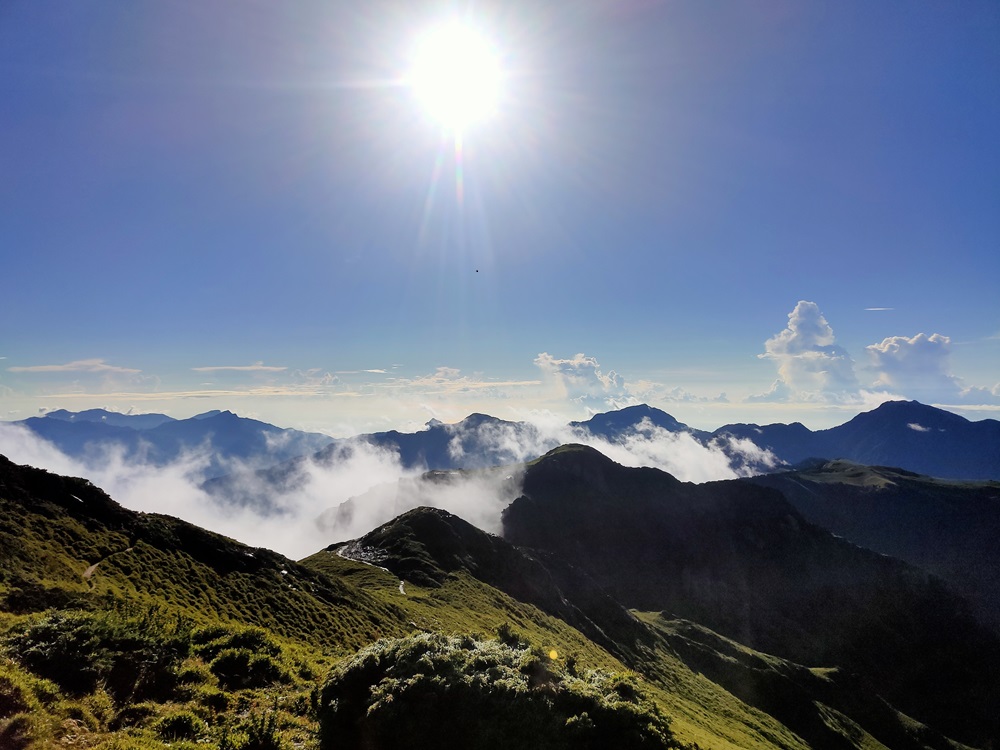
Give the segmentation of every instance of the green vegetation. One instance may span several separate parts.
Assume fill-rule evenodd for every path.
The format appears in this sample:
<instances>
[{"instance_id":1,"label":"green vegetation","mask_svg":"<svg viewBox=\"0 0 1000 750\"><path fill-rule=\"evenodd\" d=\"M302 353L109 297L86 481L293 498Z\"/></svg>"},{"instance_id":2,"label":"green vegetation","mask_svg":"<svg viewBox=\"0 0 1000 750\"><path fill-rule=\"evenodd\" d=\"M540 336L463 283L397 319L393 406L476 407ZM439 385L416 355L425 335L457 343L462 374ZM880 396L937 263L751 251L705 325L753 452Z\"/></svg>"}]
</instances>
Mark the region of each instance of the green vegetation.
<instances>
[{"instance_id":1,"label":"green vegetation","mask_svg":"<svg viewBox=\"0 0 1000 750\"><path fill-rule=\"evenodd\" d=\"M720 750L882 747L869 728L906 726L904 748L955 748L954 744L888 709L863 728L855 721L865 713L842 698L852 688L833 670L808 670L745 648L689 623L628 611L594 588L589 579L549 558L535 557L439 511L415 510L362 540L392 572L323 550L297 563L164 516L126 512L88 483L12 466L0 459L0 747L4 750L356 750L366 746L357 738L377 736L383 747L441 747L440 728L447 720L449 745L467 747L675 747L695 745ZM765 702L774 696L811 709L800 716Z\"/></svg>"},{"instance_id":2,"label":"green vegetation","mask_svg":"<svg viewBox=\"0 0 1000 750\"><path fill-rule=\"evenodd\" d=\"M504 750L513 747L529 750L596 750L600 748L680 748L661 709L641 690L634 676L591 671L581 674L559 667L555 653L547 654L538 649L512 647L498 641L422 633L408 638L378 642L336 668L323 690L320 719L323 748L371 746L391 750L434 748L443 746L442 727L447 727L447 746L479 750Z\"/></svg>"}]
</instances>

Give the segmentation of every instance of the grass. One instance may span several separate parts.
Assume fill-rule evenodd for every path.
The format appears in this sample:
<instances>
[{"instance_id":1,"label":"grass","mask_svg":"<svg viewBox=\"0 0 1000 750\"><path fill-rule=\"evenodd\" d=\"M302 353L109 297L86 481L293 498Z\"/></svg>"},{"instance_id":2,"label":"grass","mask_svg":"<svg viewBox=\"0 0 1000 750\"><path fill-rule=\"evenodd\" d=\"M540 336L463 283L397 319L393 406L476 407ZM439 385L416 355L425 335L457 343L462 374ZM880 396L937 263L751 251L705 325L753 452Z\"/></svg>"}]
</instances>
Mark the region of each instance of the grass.
<instances>
[{"instance_id":1,"label":"grass","mask_svg":"<svg viewBox=\"0 0 1000 750\"><path fill-rule=\"evenodd\" d=\"M704 749L804 748L809 745L772 716L732 693L678 656L660 616L632 613L633 625L615 633L614 653L540 607L520 600L403 538L397 540L429 576L405 582L384 570L324 550L298 563L160 515L124 512L86 482L15 472L0 463L0 747L4 750L324 750L342 730L328 712L338 690L355 680L378 688L364 708L393 721L404 737L414 737L408 701L422 706L453 686L458 703L478 710L495 698L511 712L496 715L496 727L513 727L520 716L554 747L571 735L580 747L612 726L623 736L648 736L654 748L696 744ZM762 659L764 668L783 668L761 655L714 643L719 659ZM856 733L845 718L829 707L824 720ZM490 550L490 541L473 537L469 549ZM878 747L862 730L858 746ZM832 680L836 675L808 672L814 681ZM394 663L393 674L373 666Z\"/></svg>"}]
</instances>

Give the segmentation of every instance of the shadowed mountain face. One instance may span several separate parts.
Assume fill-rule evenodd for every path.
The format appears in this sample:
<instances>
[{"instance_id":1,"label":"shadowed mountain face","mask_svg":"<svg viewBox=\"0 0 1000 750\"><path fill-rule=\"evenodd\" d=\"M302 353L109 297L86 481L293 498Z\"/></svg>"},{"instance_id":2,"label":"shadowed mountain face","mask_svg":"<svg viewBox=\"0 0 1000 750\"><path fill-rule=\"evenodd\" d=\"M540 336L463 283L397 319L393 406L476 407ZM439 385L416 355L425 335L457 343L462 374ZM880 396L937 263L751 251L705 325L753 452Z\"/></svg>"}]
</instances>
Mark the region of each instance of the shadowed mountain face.
<instances>
[{"instance_id":1,"label":"shadowed mountain face","mask_svg":"<svg viewBox=\"0 0 1000 750\"><path fill-rule=\"evenodd\" d=\"M786 463L795 464L810 458L845 459L862 464L899 467L928 476L973 480L1000 479L1000 421L990 419L973 422L953 413L913 401L888 402L837 427L814 432L797 423L790 425L775 424L764 426L741 424L726 425L712 434L749 438L761 447L770 449Z\"/></svg>"},{"instance_id":2,"label":"shadowed mountain face","mask_svg":"<svg viewBox=\"0 0 1000 750\"><path fill-rule=\"evenodd\" d=\"M963 601L948 593L939 581L901 562L859 548L807 522L778 492L735 480L697 485L683 483L658 470L626 468L583 446L565 446L543 457L526 470L523 493L504 513L504 537L516 545L546 551L587 572L612 597L629 608L667 612L697 622L749 646L802 664L839 666L864 675L890 702L911 714L966 737L992 736L997 730L993 708L999 696L993 670L1000 668L1000 642L972 620ZM942 704L936 697L946 686L955 703Z\"/></svg>"},{"instance_id":3,"label":"shadowed mountain face","mask_svg":"<svg viewBox=\"0 0 1000 750\"><path fill-rule=\"evenodd\" d=\"M845 461L822 462L811 468L756 477L743 481L779 490L803 517L861 546L904 560L940 576L975 606L978 613L996 628L1000 628L1000 549L996 546L1000 533L1000 482L960 482L936 479L886 467L869 467Z\"/></svg>"}]
</instances>

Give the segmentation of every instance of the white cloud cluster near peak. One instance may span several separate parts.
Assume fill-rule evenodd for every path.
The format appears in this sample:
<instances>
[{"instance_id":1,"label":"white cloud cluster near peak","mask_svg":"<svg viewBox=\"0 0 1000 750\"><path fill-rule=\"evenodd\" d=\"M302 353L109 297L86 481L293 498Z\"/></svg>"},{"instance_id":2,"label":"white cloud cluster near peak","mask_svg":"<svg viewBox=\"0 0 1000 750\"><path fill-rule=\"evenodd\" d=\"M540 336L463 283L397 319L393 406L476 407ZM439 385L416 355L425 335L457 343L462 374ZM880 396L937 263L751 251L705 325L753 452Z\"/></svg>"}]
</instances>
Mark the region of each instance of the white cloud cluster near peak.
<instances>
[{"instance_id":1,"label":"white cloud cluster near peak","mask_svg":"<svg viewBox=\"0 0 1000 750\"><path fill-rule=\"evenodd\" d=\"M912 337L900 336L886 337L883 341L866 347L872 367L878 376L873 386L905 394L921 401L942 394L957 394L963 389L957 378L948 372L951 347L951 338L936 333L929 336L919 333Z\"/></svg>"},{"instance_id":2,"label":"white cloud cluster near peak","mask_svg":"<svg viewBox=\"0 0 1000 750\"><path fill-rule=\"evenodd\" d=\"M765 342L765 352L757 356L777 362L778 378L768 393L750 397L750 401L779 401L784 400L817 401L851 401L859 391L859 384L854 371L854 362L844 348L836 344L833 330L816 303L803 300L798 302L788 317L788 326Z\"/></svg>"},{"instance_id":3,"label":"white cloud cluster near peak","mask_svg":"<svg viewBox=\"0 0 1000 750\"><path fill-rule=\"evenodd\" d=\"M961 405L1000 405L1000 384L991 387L967 386L951 370L950 358L952 343L949 337L938 333L888 337L865 348L869 364L863 370L872 374L872 381L864 386L859 382L854 363L846 350L836 344L833 330L815 302L801 300L789 315L789 323L785 329L765 342L765 352L759 357L777 362L778 376L767 393L747 397L747 402L794 402L871 404L892 398L914 399L926 403Z\"/></svg>"},{"instance_id":4,"label":"white cloud cluster near peak","mask_svg":"<svg viewBox=\"0 0 1000 750\"><path fill-rule=\"evenodd\" d=\"M596 358L580 353L569 359L559 359L543 351L534 359L534 364L542 371L544 379L556 389L565 399L578 403L592 411L604 411L637 404L641 402L626 388L625 379L613 370L604 373Z\"/></svg>"}]
</instances>

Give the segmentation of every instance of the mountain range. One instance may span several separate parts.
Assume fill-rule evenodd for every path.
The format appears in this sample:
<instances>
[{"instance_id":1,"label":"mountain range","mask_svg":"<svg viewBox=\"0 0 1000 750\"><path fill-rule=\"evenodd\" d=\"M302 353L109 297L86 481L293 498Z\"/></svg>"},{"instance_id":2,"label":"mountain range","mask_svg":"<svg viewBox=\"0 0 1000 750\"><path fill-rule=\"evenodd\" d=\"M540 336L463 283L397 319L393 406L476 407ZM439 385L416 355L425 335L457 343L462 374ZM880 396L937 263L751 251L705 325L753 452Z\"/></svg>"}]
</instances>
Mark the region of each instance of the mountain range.
<instances>
[{"instance_id":1,"label":"mountain range","mask_svg":"<svg viewBox=\"0 0 1000 750\"><path fill-rule=\"evenodd\" d=\"M777 489L744 480L687 484L658 469L623 467L590 447L570 444L523 465L518 492L503 512L503 534L492 535L441 509L414 508L356 539L336 541L299 562L203 530L172 517L126 510L90 483L0 461L0 746L16 749L78 744L100 748L306 749L435 747L626 748L991 748L1000 738L1000 639L943 580L908 562L864 549L811 522Z\"/></svg>"},{"instance_id":2,"label":"mountain range","mask_svg":"<svg viewBox=\"0 0 1000 750\"><path fill-rule=\"evenodd\" d=\"M56 410L45 415L15 422L51 443L68 456L80 459L98 459L111 451L121 452L123 459L164 466L186 455L193 455L206 461L204 472L207 477L229 474L244 463L256 466L268 466L317 451L332 441L328 436L277 427L261 421L240 417L229 411L212 410L181 421L162 414L124 414L98 409L79 412Z\"/></svg>"},{"instance_id":3,"label":"mountain range","mask_svg":"<svg viewBox=\"0 0 1000 750\"><path fill-rule=\"evenodd\" d=\"M690 428L667 413L644 404L593 416L588 421L568 423L566 430L546 434L530 423L507 421L476 413L455 424L431 421L424 430L412 433L390 431L334 440L313 455L297 457L268 468L235 472L206 482L204 488L213 495L237 504L267 509L277 496L304 489L313 467L329 469L350 458L360 446L374 447L397 457L403 468L438 471L507 465L533 459L569 440L598 445L641 447L663 441L685 439L723 457L730 474L753 475L785 470L801 462L822 458L843 459L863 464L889 465L937 477L977 480L1000 480L1000 422L993 420L971 421L952 413L915 402L888 402L837 427L813 432L801 424L727 425L710 432ZM395 506L399 512L420 503L412 499Z\"/></svg>"},{"instance_id":4,"label":"mountain range","mask_svg":"<svg viewBox=\"0 0 1000 750\"><path fill-rule=\"evenodd\" d=\"M665 412L645 404L596 415L585 421L569 422L565 431L547 434L531 423L503 420L477 413L451 425L433 419L418 432L387 431L336 439L320 434L284 429L225 411L213 411L180 421L162 414L126 415L98 409L75 413L61 410L17 422L71 456L81 458L117 447L128 456L161 465L174 461L185 452L197 452L208 457L207 479L239 473L239 481L209 483L209 489L232 491L251 473L260 472L251 483L281 490L301 482L302 461L307 459L321 466L334 465L361 443L393 453L405 469L436 470L473 469L531 460L574 438L619 444L637 440L654 440L663 435L683 436L725 455L732 469L741 474L766 473L812 459L844 459L862 464L891 466L934 477L971 480L1000 480L1000 421L989 419L974 422L950 412L913 401L888 402L839 426L814 432L801 424L728 424L710 432L689 427Z\"/></svg>"}]
</instances>

